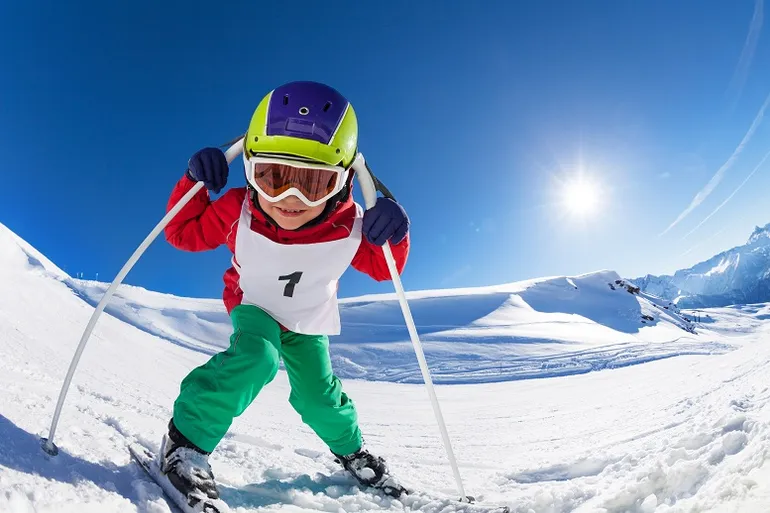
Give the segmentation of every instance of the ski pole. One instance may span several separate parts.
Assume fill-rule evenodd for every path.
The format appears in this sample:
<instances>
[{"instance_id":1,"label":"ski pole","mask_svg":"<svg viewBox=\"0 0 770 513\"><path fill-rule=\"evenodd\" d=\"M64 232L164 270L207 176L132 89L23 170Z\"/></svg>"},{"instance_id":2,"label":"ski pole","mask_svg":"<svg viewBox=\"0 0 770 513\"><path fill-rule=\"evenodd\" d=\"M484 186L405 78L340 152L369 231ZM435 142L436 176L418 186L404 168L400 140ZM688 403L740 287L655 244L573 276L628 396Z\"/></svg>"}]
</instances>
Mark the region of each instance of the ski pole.
<instances>
[{"instance_id":1,"label":"ski pole","mask_svg":"<svg viewBox=\"0 0 770 513\"><path fill-rule=\"evenodd\" d=\"M448 458L460 493L461 501L473 502L472 498L465 495L463 483L452 447L428 366L410 309L390 245L387 241L383 246L385 257L413 346L440 431ZM363 155L359 153L353 164L356 175L361 186L367 210L373 207L377 200L377 188L374 178L365 161Z\"/></svg>"},{"instance_id":2,"label":"ski pole","mask_svg":"<svg viewBox=\"0 0 770 513\"><path fill-rule=\"evenodd\" d=\"M176 215L196 194L204 186L203 182L197 182L161 220L138 247L121 269L97 305L83 333L70 365L62 386L53 417L48 437L41 439L41 444L44 451L53 457L58 454L58 449L54 442L54 438L63 405L73 376L82 354L98 319L117 288L145 251L165 227ZM225 152L227 162L231 163L243 150L243 139L240 139Z\"/></svg>"}]
</instances>

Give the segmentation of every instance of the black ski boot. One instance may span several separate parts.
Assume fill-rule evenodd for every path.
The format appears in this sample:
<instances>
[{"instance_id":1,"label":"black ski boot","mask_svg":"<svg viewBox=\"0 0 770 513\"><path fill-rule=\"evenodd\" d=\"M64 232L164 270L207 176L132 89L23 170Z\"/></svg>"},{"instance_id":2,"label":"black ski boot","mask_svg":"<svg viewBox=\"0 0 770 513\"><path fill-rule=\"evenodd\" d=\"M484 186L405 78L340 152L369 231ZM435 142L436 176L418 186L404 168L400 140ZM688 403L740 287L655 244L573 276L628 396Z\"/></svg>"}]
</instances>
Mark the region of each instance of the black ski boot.
<instances>
[{"instance_id":1,"label":"black ski boot","mask_svg":"<svg viewBox=\"0 0 770 513\"><path fill-rule=\"evenodd\" d=\"M341 464L361 485L376 488L388 495L398 499L402 494L407 494L410 492L398 482L391 474L383 458L374 456L367 450L363 448L356 452L345 456L334 453L337 462Z\"/></svg>"},{"instance_id":2,"label":"black ski boot","mask_svg":"<svg viewBox=\"0 0 770 513\"><path fill-rule=\"evenodd\" d=\"M208 459L209 453L201 450L186 438L175 426L172 419L169 424L169 432L163 438L159 454L159 467L174 487L187 498L190 507L195 508L199 503L208 499L219 499L219 493Z\"/></svg>"}]
</instances>

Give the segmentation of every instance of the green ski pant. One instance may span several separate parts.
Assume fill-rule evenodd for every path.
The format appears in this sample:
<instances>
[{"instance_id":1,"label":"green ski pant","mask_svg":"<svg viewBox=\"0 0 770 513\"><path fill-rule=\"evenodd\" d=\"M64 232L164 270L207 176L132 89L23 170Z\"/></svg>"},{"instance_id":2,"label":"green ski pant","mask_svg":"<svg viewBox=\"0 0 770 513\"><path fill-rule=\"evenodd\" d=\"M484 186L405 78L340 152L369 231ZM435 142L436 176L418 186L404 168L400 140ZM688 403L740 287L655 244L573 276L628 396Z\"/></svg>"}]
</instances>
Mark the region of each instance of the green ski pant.
<instances>
[{"instance_id":1,"label":"green ski pant","mask_svg":"<svg viewBox=\"0 0 770 513\"><path fill-rule=\"evenodd\" d=\"M362 440L354 404L342 390L341 381L332 373L328 337L323 335L314 336L282 331L278 323L261 309L250 305L239 305L230 313L234 329L228 350L215 355L205 364L195 369L182 381L180 393L174 404L173 421L177 429L194 444L205 451L212 452L225 435L234 418L242 414L266 384L273 380L279 368L279 361L282 356L291 388L289 402L303 420L328 446L334 453L346 455L361 449Z\"/></svg>"}]
</instances>

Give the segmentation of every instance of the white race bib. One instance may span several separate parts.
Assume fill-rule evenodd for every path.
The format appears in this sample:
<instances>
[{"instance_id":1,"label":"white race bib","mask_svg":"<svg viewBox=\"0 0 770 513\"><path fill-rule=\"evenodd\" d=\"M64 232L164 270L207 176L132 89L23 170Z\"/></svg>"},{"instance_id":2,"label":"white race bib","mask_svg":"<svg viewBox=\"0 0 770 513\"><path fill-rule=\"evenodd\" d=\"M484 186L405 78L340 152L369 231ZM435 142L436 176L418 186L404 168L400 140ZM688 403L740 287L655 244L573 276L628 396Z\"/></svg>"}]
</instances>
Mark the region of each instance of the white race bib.
<instances>
[{"instance_id":1,"label":"white race bib","mask_svg":"<svg viewBox=\"0 0 770 513\"><path fill-rule=\"evenodd\" d=\"M362 209L356 204L357 212L351 235L346 238L334 241L310 244L279 244L251 230L252 217L247 197L243 204L236 236L234 266L240 275L239 285L243 293L242 303L258 306L286 328L297 333L315 335L335 335L340 333L340 321L337 297L338 280L350 265L360 245L362 236Z\"/></svg>"}]
</instances>

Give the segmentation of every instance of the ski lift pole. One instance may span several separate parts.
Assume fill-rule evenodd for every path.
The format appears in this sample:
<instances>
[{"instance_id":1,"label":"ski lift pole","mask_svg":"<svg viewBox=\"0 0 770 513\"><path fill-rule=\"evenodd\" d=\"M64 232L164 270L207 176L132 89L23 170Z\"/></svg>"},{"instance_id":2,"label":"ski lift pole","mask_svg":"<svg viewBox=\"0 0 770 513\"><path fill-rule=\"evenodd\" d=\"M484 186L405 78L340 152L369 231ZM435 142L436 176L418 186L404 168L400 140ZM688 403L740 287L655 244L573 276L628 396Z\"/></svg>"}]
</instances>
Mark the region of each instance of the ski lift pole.
<instances>
[{"instance_id":1,"label":"ski lift pole","mask_svg":"<svg viewBox=\"0 0 770 513\"><path fill-rule=\"evenodd\" d=\"M465 490L440 406L433 384L430 372L416 328L390 245L387 241L382 247L390 273L420 368L439 428L450 464L452 468L459 492L461 501L473 502L473 498L465 495ZM373 207L377 200L378 182L368 167L362 154L360 152L352 164L361 187L367 210ZM381 184L379 185L387 196L392 196Z\"/></svg>"},{"instance_id":2,"label":"ski lift pole","mask_svg":"<svg viewBox=\"0 0 770 513\"><path fill-rule=\"evenodd\" d=\"M161 220L138 247L121 269L97 305L82 335L78 346L72 359L61 389L47 438L41 438L41 445L44 451L52 456L58 455L58 448L54 443L54 438L64 402L75 371L86 345L98 319L120 284L152 242L156 239L159 234L176 215L196 194L204 186L203 182L197 182ZM225 153L227 162L231 163L243 150L243 140L239 139Z\"/></svg>"}]
</instances>

